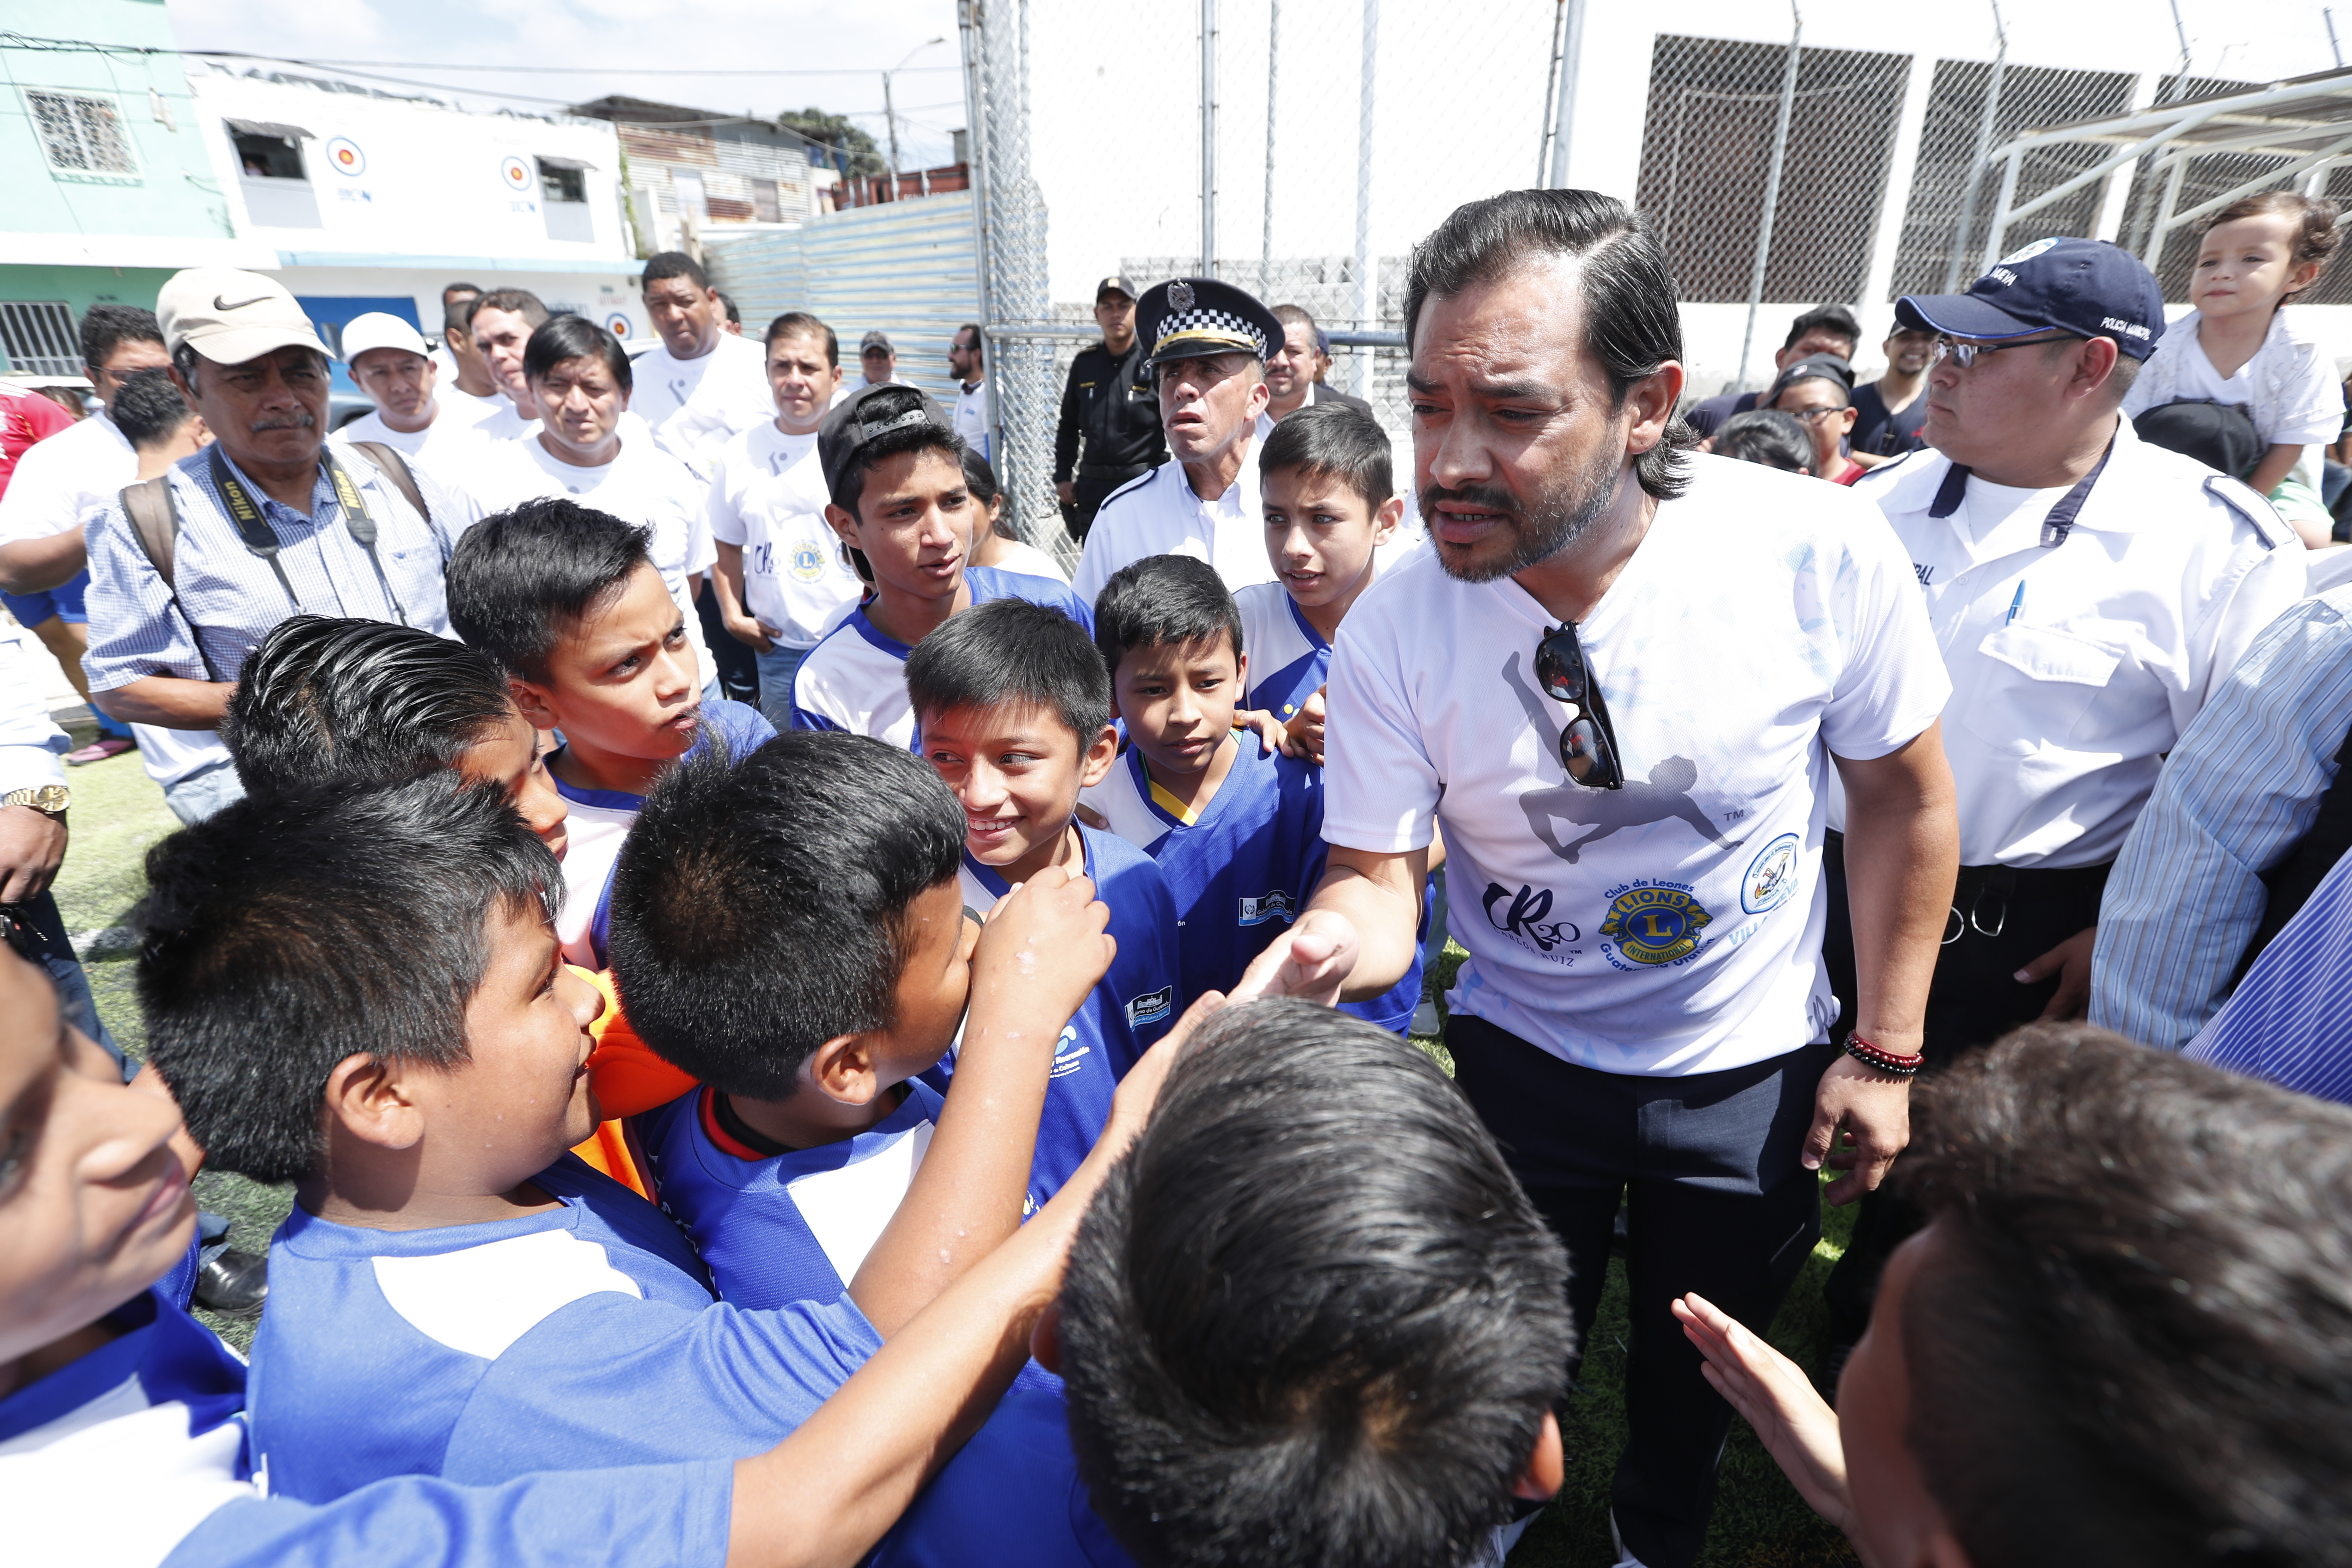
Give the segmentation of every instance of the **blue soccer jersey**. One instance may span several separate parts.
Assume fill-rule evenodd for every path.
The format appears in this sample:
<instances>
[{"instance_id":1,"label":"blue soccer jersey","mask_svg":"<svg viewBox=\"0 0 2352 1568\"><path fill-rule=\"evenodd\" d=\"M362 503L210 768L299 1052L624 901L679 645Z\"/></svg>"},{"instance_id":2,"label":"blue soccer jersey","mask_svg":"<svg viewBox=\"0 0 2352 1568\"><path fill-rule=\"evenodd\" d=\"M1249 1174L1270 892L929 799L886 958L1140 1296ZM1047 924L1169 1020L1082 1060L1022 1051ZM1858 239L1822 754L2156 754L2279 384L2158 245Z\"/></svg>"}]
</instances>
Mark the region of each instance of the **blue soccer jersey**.
<instances>
[{"instance_id":1,"label":"blue soccer jersey","mask_svg":"<svg viewBox=\"0 0 2352 1568\"><path fill-rule=\"evenodd\" d=\"M1095 1511L1071 1448L1066 1405L1058 1389L1034 1386L1013 1388L883 1540L866 1568L1132 1568L1133 1562Z\"/></svg>"},{"instance_id":2,"label":"blue soccer jersey","mask_svg":"<svg viewBox=\"0 0 2352 1568\"><path fill-rule=\"evenodd\" d=\"M793 728L830 729L878 738L916 750L916 724L906 687L904 665L913 649L875 627L862 605L822 639L800 665L793 682ZM1092 636L1092 609L1064 583L989 568L971 567L964 573L973 605L1013 597L1063 610Z\"/></svg>"},{"instance_id":3,"label":"blue soccer jersey","mask_svg":"<svg viewBox=\"0 0 2352 1568\"><path fill-rule=\"evenodd\" d=\"M270 1303L255 1339L249 1406L257 1461L277 1494L323 1503L388 1476L429 1475L480 1485L540 1471L740 1457L770 1448L812 1414L880 1344L849 1298L753 1311L714 1301L704 1270L683 1235L653 1205L569 1154L532 1179L557 1205L515 1219L415 1231L368 1230L320 1221L298 1206L272 1240Z\"/></svg>"},{"instance_id":4,"label":"blue soccer jersey","mask_svg":"<svg viewBox=\"0 0 2352 1568\"><path fill-rule=\"evenodd\" d=\"M1279 582L1254 584L1235 592L1234 600L1242 622L1244 647L1251 664L1245 705L1252 710L1270 711L1286 723L1328 680L1331 647L1308 622Z\"/></svg>"},{"instance_id":5,"label":"blue soccer jersey","mask_svg":"<svg viewBox=\"0 0 2352 1568\"><path fill-rule=\"evenodd\" d=\"M829 1302L841 1296L892 1215L925 1154L942 1104L939 1092L919 1080L909 1080L903 1102L886 1120L847 1140L767 1157L730 1136L718 1120L713 1090L706 1086L637 1119L662 1208L684 1227L710 1273L721 1299L742 1308L781 1307L797 1301Z\"/></svg>"},{"instance_id":6,"label":"blue soccer jersey","mask_svg":"<svg viewBox=\"0 0 2352 1568\"><path fill-rule=\"evenodd\" d=\"M1140 1055L1167 1032L1182 1007L1176 911L1166 882L1151 858L1117 837L1080 826L1085 871L1110 912L1108 929L1118 943L1114 962L1057 1039L1036 1142L1024 1215L1043 1206L1081 1164L1108 1121L1117 1083ZM980 864L966 852L961 880L966 904L984 916L1011 889L995 868ZM953 1070L953 1052L924 1077L936 1087L946 1090Z\"/></svg>"},{"instance_id":7,"label":"blue soccer jersey","mask_svg":"<svg viewBox=\"0 0 2352 1568\"><path fill-rule=\"evenodd\" d=\"M250 1463L246 1417L247 1364L158 1286L108 1316L111 1341L0 1399L0 1499L5 1499L9 1562L107 1564L119 1568L260 1568L352 1560L386 1568L506 1568L529 1562L635 1568L688 1563L719 1568L727 1552L732 1465L719 1462L530 1477L497 1489L468 1489L418 1476L377 1482L321 1508L265 1496Z\"/></svg>"},{"instance_id":8,"label":"blue soccer jersey","mask_svg":"<svg viewBox=\"0 0 2352 1568\"><path fill-rule=\"evenodd\" d=\"M1159 865L1179 912L1182 994L1231 990L1252 961L1293 922L1321 877L1328 852L1322 837L1323 770L1300 759L1264 753L1254 736L1237 735L1235 762L1213 795L1194 813L1151 782L1142 752L1130 743L1105 779L1081 796L1121 838L1147 851ZM1405 1029L1421 997L1423 941L1417 940L1412 965L1396 985L1378 998L1343 1005L1343 1010L1393 1031Z\"/></svg>"}]
</instances>

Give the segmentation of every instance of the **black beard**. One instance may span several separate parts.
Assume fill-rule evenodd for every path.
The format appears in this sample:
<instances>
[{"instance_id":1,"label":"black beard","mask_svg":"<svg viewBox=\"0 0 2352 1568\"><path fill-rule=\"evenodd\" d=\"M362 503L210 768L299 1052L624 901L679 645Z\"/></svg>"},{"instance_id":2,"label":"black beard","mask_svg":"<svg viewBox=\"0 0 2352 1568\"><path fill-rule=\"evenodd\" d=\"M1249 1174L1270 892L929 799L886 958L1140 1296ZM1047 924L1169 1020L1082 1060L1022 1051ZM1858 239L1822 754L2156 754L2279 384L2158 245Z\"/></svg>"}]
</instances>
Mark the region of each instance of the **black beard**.
<instances>
[{"instance_id":1,"label":"black beard","mask_svg":"<svg viewBox=\"0 0 2352 1568\"><path fill-rule=\"evenodd\" d=\"M1458 581L1485 584L1538 565L1572 545L1614 500L1622 472L1622 454L1604 449L1589 467L1543 492L1531 508L1521 508L1516 497L1498 486L1475 485L1454 489L1433 484L1423 488L1419 498L1424 526L1430 528L1442 569ZM1492 563L1460 561L1433 535L1437 502L1465 502L1502 515L1515 534L1516 547L1507 558Z\"/></svg>"}]
</instances>

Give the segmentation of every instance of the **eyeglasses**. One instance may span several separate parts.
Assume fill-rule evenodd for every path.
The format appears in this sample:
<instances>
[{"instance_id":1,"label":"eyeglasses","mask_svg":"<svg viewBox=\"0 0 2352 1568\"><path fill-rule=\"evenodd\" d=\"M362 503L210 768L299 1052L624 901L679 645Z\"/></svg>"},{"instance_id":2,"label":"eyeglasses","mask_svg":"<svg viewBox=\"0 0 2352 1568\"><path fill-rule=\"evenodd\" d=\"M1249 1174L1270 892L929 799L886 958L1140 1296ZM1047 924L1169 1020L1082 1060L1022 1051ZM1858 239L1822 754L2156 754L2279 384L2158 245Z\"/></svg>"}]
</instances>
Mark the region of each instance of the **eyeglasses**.
<instances>
[{"instance_id":1,"label":"eyeglasses","mask_svg":"<svg viewBox=\"0 0 2352 1568\"><path fill-rule=\"evenodd\" d=\"M1549 632L1538 644L1535 662L1536 679L1549 697L1568 706L1569 718L1559 738L1559 762L1570 780L1583 786L1598 789L1621 789L1622 783L1617 745L1599 684L1580 647L1575 625L1570 622Z\"/></svg>"},{"instance_id":2,"label":"eyeglasses","mask_svg":"<svg viewBox=\"0 0 2352 1568\"><path fill-rule=\"evenodd\" d=\"M1827 416L1844 412L1844 406L1822 406L1813 408L1799 410L1782 410L1796 418L1808 424L1814 424Z\"/></svg>"},{"instance_id":3,"label":"eyeglasses","mask_svg":"<svg viewBox=\"0 0 2352 1568\"><path fill-rule=\"evenodd\" d=\"M2022 346L2032 346L2073 341L2084 341L2081 334L2059 333L2054 335L1993 343L1963 342L1939 336L1936 341L1930 360L1931 366L1941 363L1948 356L1962 370L1971 368L1980 355Z\"/></svg>"}]
</instances>

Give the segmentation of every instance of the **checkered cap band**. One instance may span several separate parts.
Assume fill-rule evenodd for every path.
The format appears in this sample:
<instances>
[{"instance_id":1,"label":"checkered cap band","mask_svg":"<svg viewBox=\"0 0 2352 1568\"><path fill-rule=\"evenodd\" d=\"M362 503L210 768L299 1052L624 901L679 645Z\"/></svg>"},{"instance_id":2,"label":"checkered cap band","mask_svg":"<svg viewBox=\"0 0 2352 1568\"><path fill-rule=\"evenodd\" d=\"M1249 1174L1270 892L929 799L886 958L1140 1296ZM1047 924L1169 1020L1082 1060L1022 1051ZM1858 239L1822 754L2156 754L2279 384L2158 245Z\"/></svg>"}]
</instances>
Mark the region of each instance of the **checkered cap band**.
<instances>
[{"instance_id":1,"label":"checkered cap band","mask_svg":"<svg viewBox=\"0 0 2352 1568\"><path fill-rule=\"evenodd\" d=\"M1228 311L1206 307L1199 307L1171 314L1160 322L1160 334L1154 344L1154 354L1165 352L1172 343L1190 341L1224 342L1238 350L1245 349L1263 360L1267 354L1267 346L1259 329L1246 319Z\"/></svg>"}]
</instances>

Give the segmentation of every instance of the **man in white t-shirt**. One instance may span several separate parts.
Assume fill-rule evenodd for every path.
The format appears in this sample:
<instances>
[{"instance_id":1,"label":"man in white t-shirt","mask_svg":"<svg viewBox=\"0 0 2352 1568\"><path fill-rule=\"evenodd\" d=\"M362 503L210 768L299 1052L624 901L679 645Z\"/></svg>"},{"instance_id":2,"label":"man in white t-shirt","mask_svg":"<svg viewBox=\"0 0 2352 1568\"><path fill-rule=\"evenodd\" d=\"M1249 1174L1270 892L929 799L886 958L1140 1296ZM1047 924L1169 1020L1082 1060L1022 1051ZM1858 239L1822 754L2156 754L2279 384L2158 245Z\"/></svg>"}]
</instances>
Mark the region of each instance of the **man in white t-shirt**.
<instances>
[{"instance_id":1,"label":"man in white t-shirt","mask_svg":"<svg viewBox=\"0 0 2352 1568\"><path fill-rule=\"evenodd\" d=\"M435 394L445 416L468 426L479 424L506 408L507 401L471 335L471 319L482 291L471 284L454 284L445 290L441 341L433 356L441 372Z\"/></svg>"},{"instance_id":2,"label":"man in white t-shirt","mask_svg":"<svg viewBox=\"0 0 2352 1568\"><path fill-rule=\"evenodd\" d=\"M437 472L450 471L479 446L482 439L475 428L440 405L438 372L421 334L408 322L386 312L371 312L354 318L342 329L341 346L352 380L375 405L373 411L339 428L336 437L349 443L372 442L388 446Z\"/></svg>"},{"instance_id":3,"label":"man in white t-shirt","mask_svg":"<svg viewBox=\"0 0 2352 1568\"><path fill-rule=\"evenodd\" d=\"M724 306L700 265L680 251L656 255L646 263L642 282L644 303L662 344L636 360L631 407L651 427L656 439L681 458L698 463L736 434L769 421L774 414L762 355L756 344L725 330Z\"/></svg>"},{"instance_id":4,"label":"man in white t-shirt","mask_svg":"<svg viewBox=\"0 0 2352 1568\"><path fill-rule=\"evenodd\" d=\"M532 332L551 318L546 306L530 290L501 288L474 301L467 329L482 362L503 395L504 405L476 423L477 432L491 442L516 442L539 433L539 416L523 368L523 356Z\"/></svg>"},{"instance_id":5,"label":"man in white t-shirt","mask_svg":"<svg viewBox=\"0 0 2352 1568\"><path fill-rule=\"evenodd\" d=\"M1265 372L1266 357L1284 339L1284 324L1256 299L1235 286L1208 279L1178 279L1146 290L1137 305L1139 341L1150 346L1146 369L1157 388L1170 460L1109 493L1089 527L1073 587L1090 605L1117 570L1149 555L1177 552L1207 560L1233 592L1276 577L1265 546L1256 444L1272 433Z\"/></svg>"},{"instance_id":6,"label":"man in white t-shirt","mask_svg":"<svg viewBox=\"0 0 2352 1568\"><path fill-rule=\"evenodd\" d=\"M770 323L763 352L776 416L730 438L712 458L707 524L717 553L714 589L724 627L756 654L762 713L782 729L791 723L794 676L806 654L859 599L862 586L824 512L830 497L817 449L819 431L842 381L835 331L812 315L791 311Z\"/></svg>"},{"instance_id":7,"label":"man in white t-shirt","mask_svg":"<svg viewBox=\"0 0 2352 1568\"><path fill-rule=\"evenodd\" d=\"M631 399L632 366L617 338L583 316L553 316L532 333L521 365L529 391L544 418L535 436L498 445L446 482L457 494L459 530L532 499L563 496L651 531L650 558L681 612L697 655L707 699L718 698L716 666L704 642L693 598L715 558L706 523L706 480L700 473L643 435L625 418Z\"/></svg>"},{"instance_id":8,"label":"man in white t-shirt","mask_svg":"<svg viewBox=\"0 0 2352 1568\"><path fill-rule=\"evenodd\" d=\"M478 285L465 281L452 281L443 287L439 298L445 320L460 304L478 298L483 291ZM439 375L445 382L456 379L461 362L446 340L432 347L429 355Z\"/></svg>"},{"instance_id":9,"label":"man in white t-shirt","mask_svg":"<svg viewBox=\"0 0 2352 1568\"><path fill-rule=\"evenodd\" d=\"M861 368L864 385L905 384L896 374L896 350L891 339L882 330L875 329L865 333L860 343Z\"/></svg>"},{"instance_id":10,"label":"man in white t-shirt","mask_svg":"<svg viewBox=\"0 0 2352 1568\"><path fill-rule=\"evenodd\" d=\"M956 432L968 447L985 459L991 458L990 437L992 421L981 329L976 322L961 325L951 341L948 355L949 367L958 384L958 395L952 411Z\"/></svg>"},{"instance_id":11,"label":"man in white t-shirt","mask_svg":"<svg viewBox=\"0 0 2352 1568\"><path fill-rule=\"evenodd\" d=\"M1620 1562L1686 1568L1701 1550L1729 1414L1667 1310L1685 1292L1748 1301L1742 1321L1768 1321L1819 1235L1819 1166L1843 1170L1829 1196L1846 1203L1876 1184L1906 1140L1921 1014L1957 857L1949 781L1936 720L1949 688L1904 555L1869 506L1829 485L1679 450L1680 329L1671 278L1654 237L1625 205L1590 191L1521 191L1463 206L1415 249L1405 307L1417 474L1431 544L1362 595L1341 626L1330 674L1325 782L1330 865L1287 941L1276 941L1235 991L1361 999L1391 986L1411 963L1432 830L1443 824L1454 934L1471 952L1447 1000L1456 1079L1569 1250L1580 1344L1596 1313L1620 1201L1630 1209L1629 1437L1612 1495ZM1820 865L1832 772L1849 792L1856 929L1866 931L1854 1051L1827 1044L1838 1011L1819 956L1826 910Z\"/></svg>"}]
</instances>

